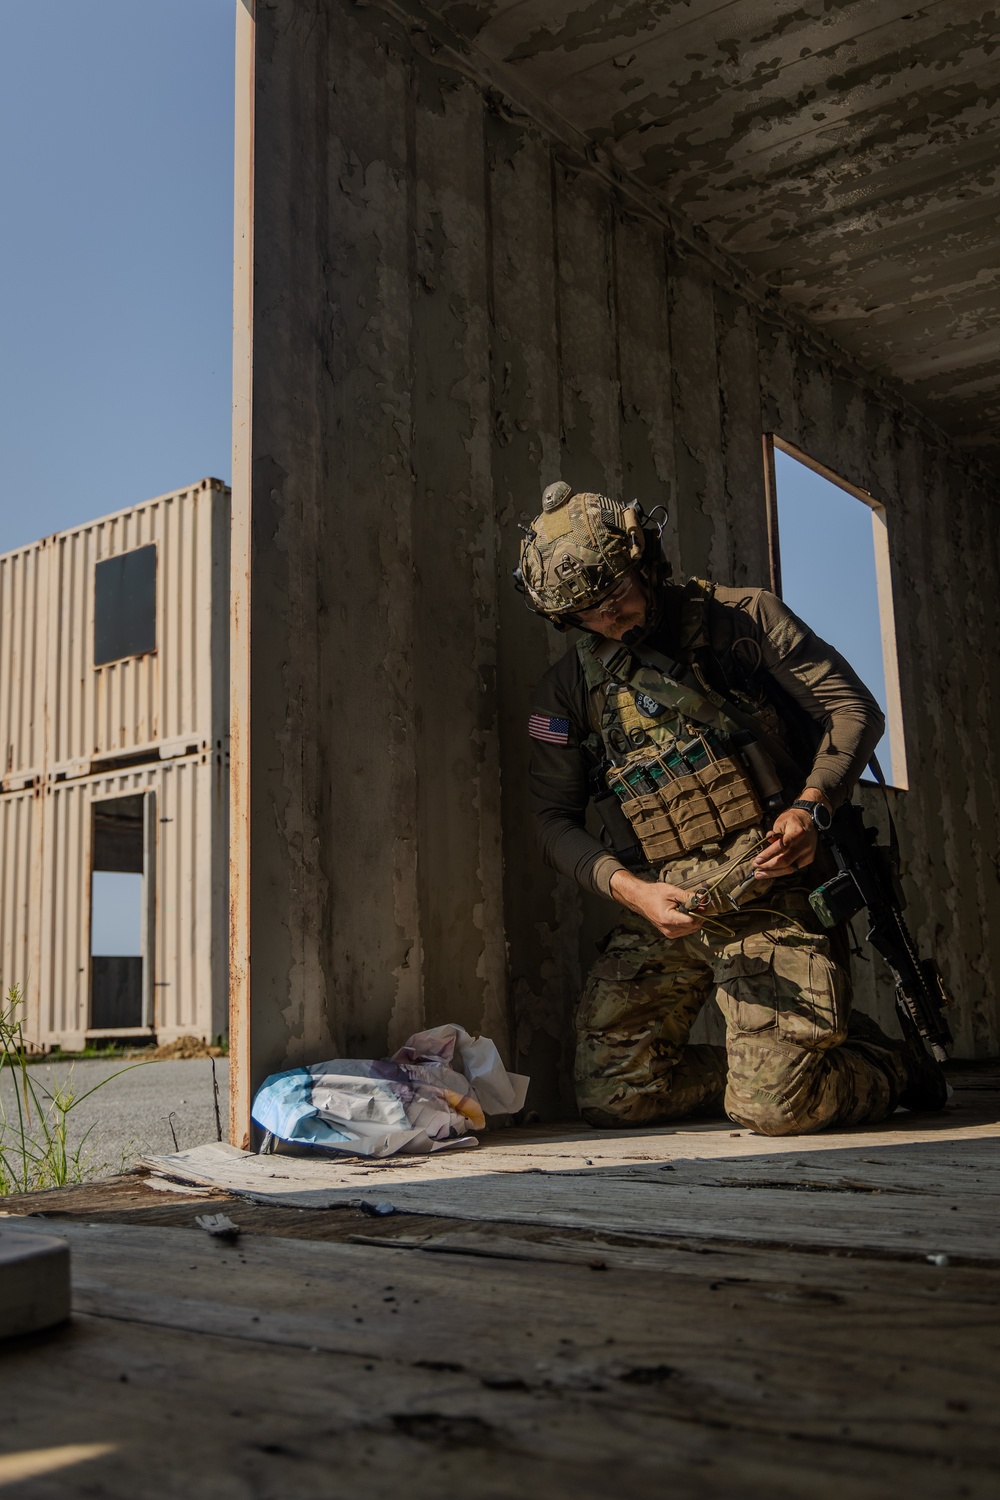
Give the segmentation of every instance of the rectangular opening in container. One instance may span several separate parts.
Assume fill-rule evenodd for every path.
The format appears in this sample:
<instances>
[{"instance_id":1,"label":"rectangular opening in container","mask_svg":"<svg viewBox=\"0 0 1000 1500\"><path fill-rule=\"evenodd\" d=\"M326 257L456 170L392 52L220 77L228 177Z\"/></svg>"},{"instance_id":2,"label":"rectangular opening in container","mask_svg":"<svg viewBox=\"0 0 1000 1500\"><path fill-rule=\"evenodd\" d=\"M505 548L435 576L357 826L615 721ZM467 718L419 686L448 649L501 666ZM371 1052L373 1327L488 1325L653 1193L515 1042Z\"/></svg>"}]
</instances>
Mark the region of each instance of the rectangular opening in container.
<instances>
[{"instance_id":1,"label":"rectangular opening in container","mask_svg":"<svg viewBox=\"0 0 1000 1500\"><path fill-rule=\"evenodd\" d=\"M879 702L888 726L876 753L888 783L899 789L907 785L886 511L873 496L853 486L774 434L765 437L765 465L768 493L772 590L823 639L836 648L849 662Z\"/></svg>"},{"instance_id":2,"label":"rectangular opening in container","mask_svg":"<svg viewBox=\"0 0 1000 1500\"><path fill-rule=\"evenodd\" d=\"M95 802L92 809L92 852L90 946L91 982L90 1030L142 1027L144 1021L145 901L145 871L146 867L144 797L140 794Z\"/></svg>"},{"instance_id":3,"label":"rectangular opening in container","mask_svg":"<svg viewBox=\"0 0 1000 1500\"><path fill-rule=\"evenodd\" d=\"M94 642L94 666L100 666L112 662L153 652L156 648L156 544L149 545L100 561L95 567Z\"/></svg>"}]
</instances>

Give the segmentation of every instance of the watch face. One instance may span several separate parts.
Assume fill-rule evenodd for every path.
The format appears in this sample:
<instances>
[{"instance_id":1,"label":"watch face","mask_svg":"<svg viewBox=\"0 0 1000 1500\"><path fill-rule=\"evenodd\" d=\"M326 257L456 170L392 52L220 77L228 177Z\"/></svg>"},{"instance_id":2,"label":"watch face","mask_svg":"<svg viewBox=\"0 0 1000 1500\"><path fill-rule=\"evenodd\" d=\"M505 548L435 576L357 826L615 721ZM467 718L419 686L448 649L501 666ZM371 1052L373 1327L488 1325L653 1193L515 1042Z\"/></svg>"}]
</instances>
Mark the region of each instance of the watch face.
<instances>
[{"instance_id":1,"label":"watch face","mask_svg":"<svg viewBox=\"0 0 1000 1500\"><path fill-rule=\"evenodd\" d=\"M832 822L832 818L830 813L826 806L822 803L817 802L813 806L813 818L816 826L819 830L824 831L828 830Z\"/></svg>"}]
</instances>

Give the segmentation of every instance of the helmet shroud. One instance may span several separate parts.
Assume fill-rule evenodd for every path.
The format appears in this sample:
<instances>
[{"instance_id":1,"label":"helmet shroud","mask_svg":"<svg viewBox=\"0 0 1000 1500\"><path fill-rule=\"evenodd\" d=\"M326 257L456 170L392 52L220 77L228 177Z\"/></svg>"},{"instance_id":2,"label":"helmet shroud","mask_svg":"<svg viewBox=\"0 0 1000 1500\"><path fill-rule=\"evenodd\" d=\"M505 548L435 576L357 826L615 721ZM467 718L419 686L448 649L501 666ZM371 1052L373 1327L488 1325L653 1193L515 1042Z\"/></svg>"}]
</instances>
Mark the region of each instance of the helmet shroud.
<instances>
[{"instance_id":1,"label":"helmet shroud","mask_svg":"<svg viewBox=\"0 0 1000 1500\"><path fill-rule=\"evenodd\" d=\"M575 492L561 480L544 490L541 512L526 530L514 579L525 594L530 606L562 629L571 624L573 615L598 603L644 558L651 560L655 550L642 526L643 514L637 502L626 505L601 493Z\"/></svg>"}]
</instances>

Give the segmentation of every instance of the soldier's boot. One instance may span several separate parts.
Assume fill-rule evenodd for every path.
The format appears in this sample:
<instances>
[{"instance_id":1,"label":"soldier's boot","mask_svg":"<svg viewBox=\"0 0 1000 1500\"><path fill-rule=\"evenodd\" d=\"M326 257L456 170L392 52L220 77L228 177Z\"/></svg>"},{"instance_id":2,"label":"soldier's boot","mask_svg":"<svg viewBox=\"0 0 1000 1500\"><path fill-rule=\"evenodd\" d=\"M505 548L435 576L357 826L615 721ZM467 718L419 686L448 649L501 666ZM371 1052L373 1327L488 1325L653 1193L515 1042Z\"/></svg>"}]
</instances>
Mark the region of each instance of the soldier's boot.
<instances>
[{"instance_id":1,"label":"soldier's boot","mask_svg":"<svg viewBox=\"0 0 1000 1500\"><path fill-rule=\"evenodd\" d=\"M906 1086L900 1096L899 1105L914 1112L937 1112L945 1108L951 1092L943 1068L928 1052L918 1037L912 1037L903 1041L904 1059L908 1076Z\"/></svg>"},{"instance_id":2,"label":"soldier's boot","mask_svg":"<svg viewBox=\"0 0 1000 1500\"><path fill-rule=\"evenodd\" d=\"M852 1012L849 1019L847 1043L868 1056L888 1077L893 1090L894 1100L892 1108L902 1107L914 1112L936 1112L945 1108L950 1091L942 1066L928 1053L918 1037L892 1038L886 1035L872 1018L860 1012Z\"/></svg>"}]
</instances>

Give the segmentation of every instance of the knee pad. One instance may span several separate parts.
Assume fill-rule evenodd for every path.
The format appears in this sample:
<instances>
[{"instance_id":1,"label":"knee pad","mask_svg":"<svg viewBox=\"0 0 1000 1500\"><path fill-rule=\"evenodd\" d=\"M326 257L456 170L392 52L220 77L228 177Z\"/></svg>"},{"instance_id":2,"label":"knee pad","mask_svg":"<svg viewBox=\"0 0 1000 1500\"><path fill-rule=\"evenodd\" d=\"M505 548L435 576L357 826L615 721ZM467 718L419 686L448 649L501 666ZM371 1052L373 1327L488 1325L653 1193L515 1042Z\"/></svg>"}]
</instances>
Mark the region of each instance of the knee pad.
<instances>
[{"instance_id":1,"label":"knee pad","mask_svg":"<svg viewBox=\"0 0 1000 1500\"><path fill-rule=\"evenodd\" d=\"M625 1118L621 1118L599 1107L582 1107L580 1111L580 1116L587 1124L596 1129L623 1129L634 1128L635 1122Z\"/></svg>"},{"instance_id":2,"label":"knee pad","mask_svg":"<svg viewBox=\"0 0 1000 1500\"><path fill-rule=\"evenodd\" d=\"M787 1102L777 1095L758 1095L741 1102L737 1113L727 1101L727 1115L736 1123L762 1136L783 1136L804 1133L809 1129L797 1121Z\"/></svg>"}]
</instances>

